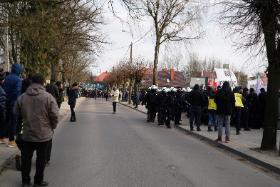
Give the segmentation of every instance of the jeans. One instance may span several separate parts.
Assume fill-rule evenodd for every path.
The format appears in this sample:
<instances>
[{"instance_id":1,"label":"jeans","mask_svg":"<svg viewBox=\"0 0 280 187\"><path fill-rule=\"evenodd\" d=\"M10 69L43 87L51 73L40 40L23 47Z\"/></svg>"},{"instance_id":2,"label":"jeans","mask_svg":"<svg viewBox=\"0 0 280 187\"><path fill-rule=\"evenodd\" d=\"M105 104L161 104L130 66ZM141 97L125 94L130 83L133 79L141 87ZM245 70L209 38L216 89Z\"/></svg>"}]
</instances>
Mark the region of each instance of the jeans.
<instances>
[{"instance_id":1,"label":"jeans","mask_svg":"<svg viewBox=\"0 0 280 187\"><path fill-rule=\"evenodd\" d=\"M225 131L226 137L228 137L229 139L230 135L230 122L231 116L229 115L217 115L218 131L218 137L222 137L223 131L223 125L225 125Z\"/></svg>"},{"instance_id":2,"label":"jeans","mask_svg":"<svg viewBox=\"0 0 280 187\"><path fill-rule=\"evenodd\" d=\"M37 184L43 182L44 176L44 172L46 160L46 152L49 141L45 142L30 142L22 141L22 158L21 156L22 162L22 183L30 183L31 180L30 175L32 161L33 153L35 150L37 154L36 163L36 172L34 178L34 183Z\"/></svg>"},{"instance_id":3,"label":"jeans","mask_svg":"<svg viewBox=\"0 0 280 187\"><path fill-rule=\"evenodd\" d=\"M117 102L113 102L113 112L116 112L116 106Z\"/></svg>"},{"instance_id":4,"label":"jeans","mask_svg":"<svg viewBox=\"0 0 280 187\"><path fill-rule=\"evenodd\" d=\"M209 127L213 127L211 126L217 127L217 125L216 114L212 112L209 112L208 117L209 117L208 126Z\"/></svg>"},{"instance_id":5,"label":"jeans","mask_svg":"<svg viewBox=\"0 0 280 187\"><path fill-rule=\"evenodd\" d=\"M194 121L196 124L197 128L199 128L201 123L201 107L199 106L191 106L190 113L190 127L193 128Z\"/></svg>"}]
</instances>

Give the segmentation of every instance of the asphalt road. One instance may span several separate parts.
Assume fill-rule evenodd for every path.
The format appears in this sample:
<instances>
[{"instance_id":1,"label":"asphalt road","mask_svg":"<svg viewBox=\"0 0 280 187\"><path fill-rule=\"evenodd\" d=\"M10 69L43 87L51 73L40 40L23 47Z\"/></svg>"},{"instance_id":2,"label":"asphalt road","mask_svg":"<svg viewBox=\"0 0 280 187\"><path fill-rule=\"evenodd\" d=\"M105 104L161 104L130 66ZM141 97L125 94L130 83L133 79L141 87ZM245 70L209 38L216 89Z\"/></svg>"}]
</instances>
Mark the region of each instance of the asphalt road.
<instances>
[{"instance_id":1,"label":"asphalt road","mask_svg":"<svg viewBox=\"0 0 280 187\"><path fill-rule=\"evenodd\" d=\"M191 186L206 187L280 187L280 181L273 177L249 165L245 164L214 148L173 129L169 129L145 122L145 115L122 106L118 105L117 114L112 114L112 110L111 103L99 100L87 99L80 106L77 110L77 123L70 123L67 117L59 126L55 134L53 152L51 165L46 168L45 177L52 187L170 187L187 187ZM10 187L21 185L20 173L14 170L14 166L12 164L0 177L0 187Z\"/></svg>"}]
</instances>

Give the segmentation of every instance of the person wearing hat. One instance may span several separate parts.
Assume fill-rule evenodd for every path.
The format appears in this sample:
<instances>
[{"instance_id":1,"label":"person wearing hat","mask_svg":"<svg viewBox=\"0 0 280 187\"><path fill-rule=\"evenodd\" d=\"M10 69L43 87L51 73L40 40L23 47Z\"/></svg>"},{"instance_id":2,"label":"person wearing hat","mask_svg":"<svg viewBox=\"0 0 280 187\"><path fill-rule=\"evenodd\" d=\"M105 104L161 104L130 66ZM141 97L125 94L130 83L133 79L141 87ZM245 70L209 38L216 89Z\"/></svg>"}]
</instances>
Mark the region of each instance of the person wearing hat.
<instances>
[{"instance_id":1,"label":"person wearing hat","mask_svg":"<svg viewBox=\"0 0 280 187\"><path fill-rule=\"evenodd\" d=\"M4 135L5 129L6 112L6 95L4 89L2 87L3 82L4 82L5 77L5 73L2 68L1 70L0 68L0 144L3 143L5 143L4 139L5 133Z\"/></svg>"}]
</instances>

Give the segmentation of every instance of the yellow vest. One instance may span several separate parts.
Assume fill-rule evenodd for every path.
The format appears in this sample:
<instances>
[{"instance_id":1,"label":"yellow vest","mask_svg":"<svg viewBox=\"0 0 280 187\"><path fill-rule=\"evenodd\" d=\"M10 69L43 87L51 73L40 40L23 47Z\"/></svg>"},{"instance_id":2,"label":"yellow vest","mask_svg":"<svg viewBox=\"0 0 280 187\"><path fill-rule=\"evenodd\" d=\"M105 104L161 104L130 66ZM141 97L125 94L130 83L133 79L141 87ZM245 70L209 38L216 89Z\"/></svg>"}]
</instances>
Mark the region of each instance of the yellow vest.
<instances>
[{"instance_id":1,"label":"yellow vest","mask_svg":"<svg viewBox=\"0 0 280 187\"><path fill-rule=\"evenodd\" d=\"M217 106L214 100L214 97L212 100L209 96L208 98L208 110L217 110Z\"/></svg>"},{"instance_id":2,"label":"yellow vest","mask_svg":"<svg viewBox=\"0 0 280 187\"><path fill-rule=\"evenodd\" d=\"M244 106L242 100L242 94L238 93L234 93L235 99L235 107L239 107L243 108Z\"/></svg>"}]
</instances>

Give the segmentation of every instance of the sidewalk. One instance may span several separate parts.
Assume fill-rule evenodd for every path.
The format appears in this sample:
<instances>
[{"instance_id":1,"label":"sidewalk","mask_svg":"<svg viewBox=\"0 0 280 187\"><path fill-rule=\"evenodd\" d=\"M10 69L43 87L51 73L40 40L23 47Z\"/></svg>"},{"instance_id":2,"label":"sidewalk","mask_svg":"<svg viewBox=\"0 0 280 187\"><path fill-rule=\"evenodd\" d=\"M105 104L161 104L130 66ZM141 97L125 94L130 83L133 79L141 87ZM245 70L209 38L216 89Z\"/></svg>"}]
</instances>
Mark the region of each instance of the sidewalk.
<instances>
[{"instance_id":1,"label":"sidewalk","mask_svg":"<svg viewBox=\"0 0 280 187\"><path fill-rule=\"evenodd\" d=\"M280 156L278 156L277 152L267 151L262 151L259 149L261 144L263 130L240 131L241 135L236 135L234 126L231 129L231 142L226 144L227 143L217 143L214 141L217 137L217 132L207 132L207 126L201 126L202 131L199 132L195 131L190 131L189 125L189 121L184 113L182 115L182 125L177 128L186 133L206 142L212 145L230 152L239 156L249 161L262 167L277 173L280 174ZM147 111L145 107L140 104L136 110L145 114ZM121 104L135 109L133 105L130 105L126 102L122 102ZM277 148L279 148L280 130L278 130L277 139L278 137L277 144L278 142Z\"/></svg>"},{"instance_id":2,"label":"sidewalk","mask_svg":"<svg viewBox=\"0 0 280 187\"><path fill-rule=\"evenodd\" d=\"M14 158L17 153L18 155L19 150L16 148L8 148L6 144L0 144L0 176L2 172L6 167ZM66 103L68 102L63 102L60 109L59 114L59 121L63 120L67 115L68 114L70 114L70 109L68 104ZM77 106L85 99L82 97L77 100Z\"/></svg>"}]
</instances>

